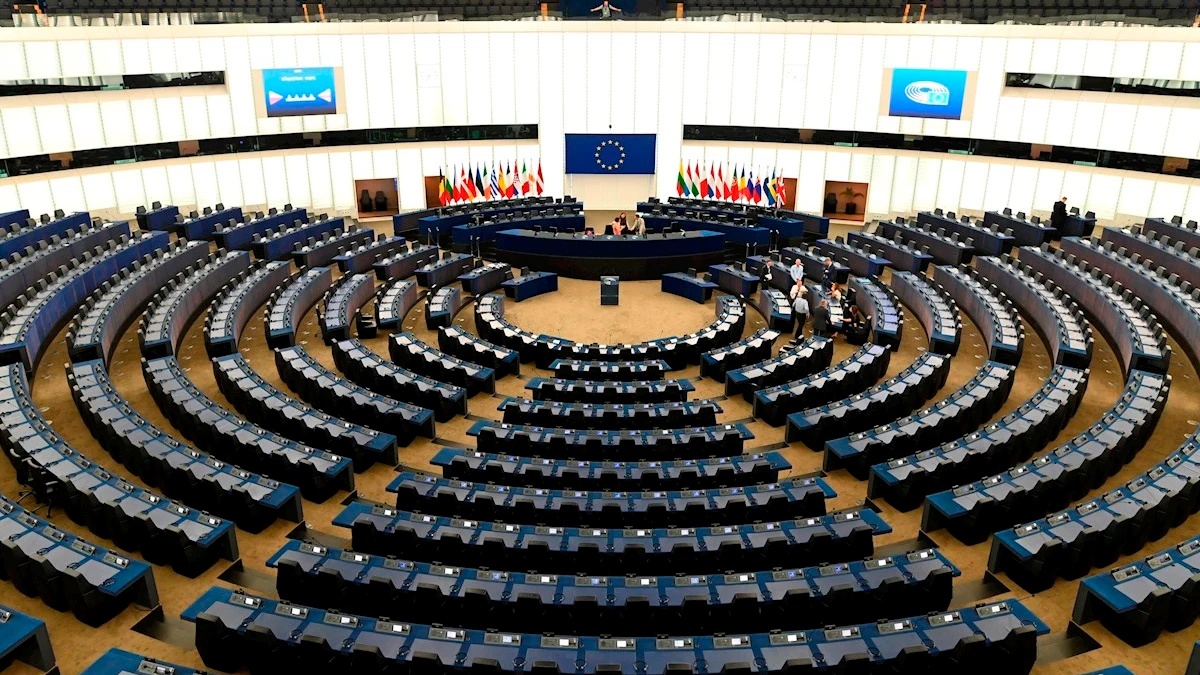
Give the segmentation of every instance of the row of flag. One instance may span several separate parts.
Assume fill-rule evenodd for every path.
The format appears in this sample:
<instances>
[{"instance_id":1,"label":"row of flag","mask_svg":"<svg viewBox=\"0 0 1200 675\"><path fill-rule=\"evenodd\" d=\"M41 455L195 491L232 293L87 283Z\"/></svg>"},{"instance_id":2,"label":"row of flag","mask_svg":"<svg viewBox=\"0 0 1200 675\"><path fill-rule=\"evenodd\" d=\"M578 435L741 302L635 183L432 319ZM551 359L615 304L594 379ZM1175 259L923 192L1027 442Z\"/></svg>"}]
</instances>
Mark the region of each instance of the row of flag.
<instances>
[{"instance_id":1,"label":"row of flag","mask_svg":"<svg viewBox=\"0 0 1200 675\"><path fill-rule=\"evenodd\" d=\"M761 169L758 177L743 164L740 168L736 165L728 166L721 163L710 163L706 170L699 161L691 162L681 161L677 181L677 196L747 203L766 204L769 208L786 203L786 190L782 174L772 168L769 176Z\"/></svg>"},{"instance_id":2,"label":"row of flag","mask_svg":"<svg viewBox=\"0 0 1200 675\"><path fill-rule=\"evenodd\" d=\"M541 196L544 191L544 181L540 159L534 169L534 163L522 161L489 166L480 163L473 167L463 166L439 169L439 202L443 207L451 204L487 200L510 199L532 195Z\"/></svg>"}]
</instances>

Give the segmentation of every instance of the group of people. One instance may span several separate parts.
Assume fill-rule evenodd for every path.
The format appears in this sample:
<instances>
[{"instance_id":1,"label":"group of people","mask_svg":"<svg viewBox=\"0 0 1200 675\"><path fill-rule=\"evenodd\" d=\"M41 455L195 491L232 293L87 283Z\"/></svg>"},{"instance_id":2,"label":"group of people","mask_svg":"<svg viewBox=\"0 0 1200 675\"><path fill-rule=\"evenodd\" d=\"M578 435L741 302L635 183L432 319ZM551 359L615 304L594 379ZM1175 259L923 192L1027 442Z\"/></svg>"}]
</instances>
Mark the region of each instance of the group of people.
<instances>
[{"instance_id":1,"label":"group of people","mask_svg":"<svg viewBox=\"0 0 1200 675\"><path fill-rule=\"evenodd\" d=\"M645 220L641 213L635 213L635 221L630 227L626 212L621 212L613 221L605 226L604 235L627 236L631 236L646 237L646 225ZM585 234L594 235L595 231L591 226L585 227Z\"/></svg>"},{"instance_id":2,"label":"group of people","mask_svg":"<svg viewBox=\"0 0 1200 675\"><path fill-rule=\"evenodd\" d=\"M844 334L848 342L855 344L864 344L870 332L870 317L861 311L856 304L852 303L835 280L835 272L831 258L826 257L823 262L821 285L821 297L815 307L811 307L807 289L804 284L804 269L800 260L796 259L788 271L793 284L789 294L796 322L795 339L803 338L804 327L810 313L812 314L812 332L813 336L834 338ZM831 306L840 308L843 321L839 332L833 325Z\"/></svg>"}]
</instances>

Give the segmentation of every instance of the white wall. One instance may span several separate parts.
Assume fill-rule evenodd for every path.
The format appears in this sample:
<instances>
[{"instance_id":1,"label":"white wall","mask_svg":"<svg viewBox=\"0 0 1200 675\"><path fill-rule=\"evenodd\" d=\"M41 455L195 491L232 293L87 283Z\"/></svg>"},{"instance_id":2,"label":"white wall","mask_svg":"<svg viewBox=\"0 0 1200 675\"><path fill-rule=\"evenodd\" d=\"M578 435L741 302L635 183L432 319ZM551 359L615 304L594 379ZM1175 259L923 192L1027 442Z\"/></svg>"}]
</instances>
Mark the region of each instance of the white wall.
<instances>
[{"instance_id":1,"label":"white wall","mask_svg":"<svg viewBox=\"0 0 1200 675\"><path fill-rule=\"evenodd\" d=\"M541 156L550 194L568 193L563 173L564 133L657 133L657 173L653 181L659 196L673 195L684 124L734 125L960 136L1200 158L1200 99L1004 89L1003 78L1007 71L1200 80L1200 32L1183 28L1149 28L783 23L657 22L431 22L45 28L0 32L0 78L30 78L198 70L226 70L227 87L0 98L0 158L88 148L229 136L376 127L538 123L538 150L520 156ZM952 122L880 116L880 86L885 67L958 67L979 72L972 119ZM953 208L952 196L967 204L1000 198L1000 184L1042 187L1027 171L981 179L978 160L912 159L893 152L894 166L869 164L874 181L911 174L938 184L899 191L879 208L932 205ZM346 79L346 114L321 117L257 119L251 85L252 68L341 65ZM1116 193L1088 182L1086 207L1101 213L1133 213L1180 201L1135 188ZM864 169L864 159L827 169L814 150L803 151L812 161L769 162L755 154L755 164L775 164L803 180ZM445 146L447 163L472 160L489 145ZM599 190L605 208L644 198L630 189ZM395 154L395 171L413 175L413 145ZM1041 175L1092 175L1073 166L1038 167ZM356 168L378 148L350 150ZM143 182L144 201L164 198L148 189L164 181ZM1165 177L1145 176L1138 185L1176 184ZM436 174L436 166L421 152L420 172ZM391 161L384 159L370 172L385 178ZM134 199L138 189L121 189L118 201ZM322 183L323 164L317 164L316 183ZM342 194L336 182L329 201Z\"/></svg>"},{"instance_id":2,"label":"white wall","mask_svg":"<svg viewBox=\"0 0 1200 675\"><path fill-rule=\"evenodd\" d=\"M401 210L425 208L424 176L437 174L440 167L471 162L487 162L536 157L537 143L504 144L474 143L414 143L282 151L178 159L45 173L0 180L0 212L27 207L33 214L50 213L55 209L89 211L96 215L128 214L156 200L189 208L220 203L250 207L279 206L289 203L319 211L356 213L355 179L397 178Z\"/></svg>"},{"instance_id":3,"label":"white wall","mask_svg":"<svg viewBox=\"0 0 1200 675\"><path fill-rule=\"evenodd\" d=\"M1200 220L1200 181L1154 174L1042 162L918 152L825 146L750 143L722 144L688 143L682 147L684 159L702 162L752 162L757 165L781 168L785 176L797 176L796 209L816 213L822 212L825 180L869 183L865 213L873 219L938 208L973 214L1007 207L1030 214L1048 214L1054 202L1067 195L1070 205L1094 211L1099 219L1120 224L1139 222L1147 216L1167 217L1181 215Z\"/></svg>"}]
</instances>

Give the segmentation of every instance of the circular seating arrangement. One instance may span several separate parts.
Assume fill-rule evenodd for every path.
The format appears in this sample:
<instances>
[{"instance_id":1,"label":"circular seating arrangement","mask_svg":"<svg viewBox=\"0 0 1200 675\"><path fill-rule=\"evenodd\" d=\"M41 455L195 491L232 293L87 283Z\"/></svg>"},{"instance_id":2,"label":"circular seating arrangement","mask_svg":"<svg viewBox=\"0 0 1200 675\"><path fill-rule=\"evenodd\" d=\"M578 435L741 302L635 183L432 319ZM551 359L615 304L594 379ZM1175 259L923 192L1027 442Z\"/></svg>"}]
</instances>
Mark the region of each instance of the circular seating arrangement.
<instances>
[{"instance_id":1,"label":"circular seating arrangement","mask_svg":"<svg viewBox=\"0 0 1200 675\"><path fill-rule=\"evenodd\" d=\"M189 672L202 664L222 671L396 673L480 671L564 673L1030 673L1039 659L1039 637L1069 628L1059 605L1075 600L1070 631L1104 630L1136 647L1192 626L1200 610L1198 430L1158 453L1172 387L1190 397L1200 324L1200 260L1176 244L1193 233L1177 222L1006 248L1000 238L946 236L935 212L756 256L654 281L630 281L651 325L662 307L694 319L691 334L602 343L588 317L601 311L594 281L554 278L431 245L418 246L290 207L228 228L132 234L126 226L98 221L5 224L0 243L19 236L23 250L1 269L0 442L23 494L0 495L0 566L16 590L70 615L39 623L35 604L1 609L0 631L17 643L46 641L71 622L139 631L136 646L196 650L189 665L163 666L117 649L97 661L98 672ZM848 291L829 334L793 338L792 261L804 268L811 302L839 297L821 287L844 282ZM577 312L570 336L537 329L561 319L542 312L560 299ZM859 347L836 334L854 319L863 314L868 341ZM954 226L996 233L966 218ZM162 610L145 620L131 605Z\"/></svg>"}]
</instances>

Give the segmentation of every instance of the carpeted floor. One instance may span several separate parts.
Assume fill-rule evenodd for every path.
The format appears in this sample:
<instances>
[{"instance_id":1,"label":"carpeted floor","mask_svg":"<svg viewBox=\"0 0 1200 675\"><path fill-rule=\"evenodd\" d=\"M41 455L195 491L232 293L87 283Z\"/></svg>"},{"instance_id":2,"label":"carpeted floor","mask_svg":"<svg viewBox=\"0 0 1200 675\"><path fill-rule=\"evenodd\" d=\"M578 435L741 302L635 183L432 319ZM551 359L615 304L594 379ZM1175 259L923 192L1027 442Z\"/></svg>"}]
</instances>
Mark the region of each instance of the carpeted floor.
<instances>
[{"instance_id":1,"label":"carpeted floor","mask_svg":"<svg viewBox=\"0 0 1200 675\"><path fill-rule=\"evenodd\" d=\"M619 307L600 307L598 282L561 279L559 291L518 304L508 301L507 316L516 324L535 333L554 334L585 342L633 342L692 331L712 321L715 303L699 304L660 292L658 282L621 282ZM46 619L63 674L78 673L111 645L198 667L202 664L177 620L181 610L210 585L227 583L217 579L229 567L222 562L196 579L186 579L161 566L154 569L165 618L157 640L131 629L148 615L146 610L132 607L99 629L91 629L4 584L0 602ZM1079 581L1059 580L1051 590L1030 596L1001 576L1005 589L983 583L989 544L966 547L942 530L931 537L963 572L956 584L954 606L1018 596L1056 632L1041 642L1043 660L1080 644L1065 633ZM1037 665L1037 675L1080 673L1122 662L1141 675L1172 675L1182 672L1200 628L1164 635L1148 648L1131 649L1095 622L1084 628L1101 646L1076 657ZM1177 348L1171 371L1174 381L1169 404L1149 444L1133 461L1092 495L1101 494L1146 469L1172 451L1200 420L1195 371ZM61 337L55 340L33 378L35 399L61 436L105 467L127 477L132 475L97 446L77 413L64 377L65 345ZM1117 399L1124 382L1108 345L1098 336L1090 383L1081 408L1059 438L1060 442L1090 425ZM163 429L174 430L154 404L142 380L135 324L127 330L111 366L114 385L138 412ZM258 535L238 532L244 582L273 586L273 575L263 564L282 544L295 524L280 521ZM1038 388L1049 371L1047 352L1036 332L1027 326L1027 342L1013 391L997 418L1014 409ZM971 377L987 357L977 329L964 317L964 336L946 384L934 400L954 391ZM179 360L194 380L215 401L228 405L213 382L211 366L204 354L201 319L190 328ZM462 417L438 425L438 439L420 439L400 452L401 464L424 468L442 441L473 444L466 432L472 421ZM526 378L549 374L524 363L521 376L501 379L495 396L480 394L470 401L471 417L499 419L496 407L504 396L521 396ZM253 367L270 382L285 390L263 338L261 312L252 320L240 346ZM876 505L895 531L877 542L891 551L918 546L920 511L900 513L884 504ZM925 332L909 314L901 349L892 356L888 377L907 367L927 345ZM349 537L330 523L342 507L338 497L322 504L304 503L307 527L334 537ZM867 486L840 470L826 478L838 493L830 508L852 507L863 503ZM378 465L356 476L358 496L388 502L384 487L394 476L392 468ZM799 475L820 471L822 455L798 444L781 450ZM313 312L305 320L300 340L329 367L333 365L328 348L321 344ZM700 376L694 365L671 376L691 378L698 388L692 398L722 397L723 385ZM1145 555L1200 531L1200 516L1195 516L1138 554ZM781 442L783 430L752 419L747 423L755 436L748 449ZM753 411L741 398L722 399L720 421L747 420ZM409 314L404 327L434 345L437 336L424 328L423 301ZM8 463L0 463L0 491L11 496L20 491ZM57 510L52 517L55 524L94 541L95 537ZM747 311L746 335L763 326L762 320L753 309ZM473 331L473 311L468 305L455 321ZM847 357L855 348L838 340L834 361ZM386 355L386 336L367 341L372 348ZM17 664L9 672L30 674L33 670Z\"/></svg>"}]
</instances>

